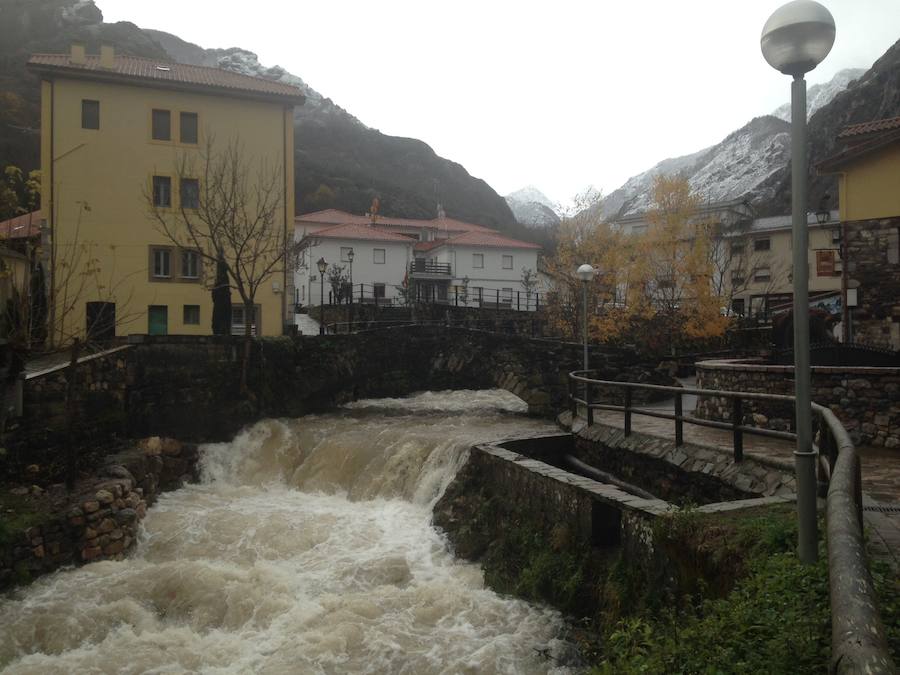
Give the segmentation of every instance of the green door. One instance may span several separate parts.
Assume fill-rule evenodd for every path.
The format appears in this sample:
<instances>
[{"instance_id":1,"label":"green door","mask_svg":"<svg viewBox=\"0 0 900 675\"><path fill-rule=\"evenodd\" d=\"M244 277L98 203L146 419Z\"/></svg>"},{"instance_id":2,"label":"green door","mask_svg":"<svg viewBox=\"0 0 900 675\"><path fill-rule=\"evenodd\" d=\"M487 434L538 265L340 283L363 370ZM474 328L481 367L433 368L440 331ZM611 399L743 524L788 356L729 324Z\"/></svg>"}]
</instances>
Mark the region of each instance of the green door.
<instances>
[{"instance_id":1,"label":"green door","mask_svg":"<svg viewBox=\"0 0 900 675\"><path fill-rule=\"evenodd\" d=\"M168 327L167 316L167 306L149 306L148 311L148 333L151 335L168 335L167 325Z\"/></svg>"}]
</instances>

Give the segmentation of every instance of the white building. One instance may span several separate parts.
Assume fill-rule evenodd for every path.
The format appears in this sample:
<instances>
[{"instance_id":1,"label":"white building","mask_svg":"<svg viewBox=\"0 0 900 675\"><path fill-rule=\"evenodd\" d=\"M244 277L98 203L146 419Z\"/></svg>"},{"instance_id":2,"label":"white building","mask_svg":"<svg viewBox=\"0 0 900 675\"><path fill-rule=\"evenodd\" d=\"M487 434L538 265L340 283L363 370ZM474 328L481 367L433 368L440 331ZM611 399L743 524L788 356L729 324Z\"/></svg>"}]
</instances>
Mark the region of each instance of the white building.
<instances>
[{"instance_id":1,"label":"white building","mask_svg":"<svg viewBox=\"0 0 900 675\"><path fill-rule=\"evenodd\" d=\"M329 282L329 273L325 274L324 287L316 262L324 258L330 271L336 266L340 268L354 289L354 301L358 301L361 289L363 302L395 303L399 298L405 272L412 259L412 251L415 241L408 237L357 224L343 224L319 229L300 238L305 244L301 249L298 267L295 273L295 303L302 306L319 305L321 299L327 304L335 303L334 289ZM340 290L345 296L348 288Z\"/></svg>"},{"instance_id":2,"label":"white building","mask_svg":"<svg viewBox=\"0 0 900 675\"><path fill-rule=\"evenodd\" d=\"M354 302L401 304L406 296L424 301L471 306L497 306L523 310L536 308L535 293L528 294L522 282L524 269L537 272L538 245L506 237L489 228L444 217L428 220L363 216L330 209L296 217L295 224L296 238L305 243L295 278L297 303L304 306L318 305L322 298L326 304L335 300L327 274L323 290L315 262L321 258L345 268L344 272L349 278L351 249L353 274Z\"/></svg>"}]
</instances>

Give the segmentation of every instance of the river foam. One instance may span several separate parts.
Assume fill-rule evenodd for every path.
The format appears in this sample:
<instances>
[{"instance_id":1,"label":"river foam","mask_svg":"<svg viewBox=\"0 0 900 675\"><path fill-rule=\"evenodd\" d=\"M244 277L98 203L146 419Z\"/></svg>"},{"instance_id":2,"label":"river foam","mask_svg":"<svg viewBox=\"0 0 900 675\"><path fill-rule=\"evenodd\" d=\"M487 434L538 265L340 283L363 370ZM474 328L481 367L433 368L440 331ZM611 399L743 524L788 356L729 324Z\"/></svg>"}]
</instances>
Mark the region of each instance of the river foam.
<instances>
[{"instance_id":1,"label":"river foam","mask_svg":"<svg viewBox=\"0 0 900 675\"><path fill-rule=\"evenodd\" d=\"M0 665L5 673L529 673L568 672L546 653L564 660L572 648L561 638L566 626L558 613L486 590L479 567L454 559L441 535L430 525L431 507L463 462L472 443L549 430L546 424L522 417L523 403L502 391L426 393L406 399L369 400L356 403L337 413L290 420L265 420L241 432L233 442L203 446L202 482L165 495L147 514L136 553L124 562L105 561L53 574L0 600Z\"/></svg>"}]
</instances>

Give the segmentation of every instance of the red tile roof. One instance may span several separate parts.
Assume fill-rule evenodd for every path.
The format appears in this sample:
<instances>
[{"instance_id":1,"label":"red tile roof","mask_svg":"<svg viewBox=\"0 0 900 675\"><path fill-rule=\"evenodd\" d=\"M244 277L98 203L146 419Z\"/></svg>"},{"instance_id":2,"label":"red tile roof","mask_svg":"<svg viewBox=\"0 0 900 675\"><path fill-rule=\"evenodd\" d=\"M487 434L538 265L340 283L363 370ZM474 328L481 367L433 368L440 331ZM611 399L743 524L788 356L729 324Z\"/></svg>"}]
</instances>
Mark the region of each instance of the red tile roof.
<instances>
[{"instance_id":1,"label":"red tile roof","mask_svg":"<svg viewBox=\"0 0 900 675\"><path fill-rule=\"evenodd\" d=\"M542 249L539 245L506 237L492 232L467 232L451 238L442 243L449 245L474 246L504 248L536 249Z\"/></svg>"},{"instance_id":2,"label":"red tile roof","mask_svg":"<svg viewBox=\"0 0 900 675\"><path fill-rule=\"evenodd\" d=\"M43 73L60 74L108 80L125 81L169 88L184 88L208 90L231 95L280 99L301 106L305 98L302 91L294 86L264 78L249 76L218 68L197 66L130 56L114 56L112 69L100 66L100 56L87 55L84 63L72 63L69 54L33 54L27 63L30 69Z\"/></svg>"},{"instance_id":3,"label":"red tile roof","mask_svg":"<svg viewBox=\"0 0 900 675\"><path fill-rule=\"evenodd\" d=\"M414 246L414 250L420 252L425 252L441 246L446 242L446 239L437 239L430 241L424 241L416 242Z\"/></svg>"},{"instance_id":4,"label":"red tile roof","mask_svg":"<svg viewBox=\"0 0 900 675\"><path fill-rule=\"evenodd\" d=\"M410 244L415 242L412 238L361 225L346 223L314 232L308 235L308 238L323 238L357 240L384 241Z\"/></svg>"},{"instance_id":5,"label":"red tile roof","mask_svg":"<svg viewBox=\"0 0 900 675\"><path fill-rule=\"evenodd\" d=\"M450 232L495 232L497 231L487 227L450 218L418 219L378 216L373 226L380 228L428 228ZM334 223L354 223L366 226L372 222L370 216L353 214L337 209L326 209L319 211L300 215L295 217L295 222Z\"/></svg>"},{"instance_id":6,"label":"red tile roof","mask_svg":"<svg viewBox=\"0 0 900 675\"><path fill-rule=\"evenodd\" d=\"M900 129L900 117L895 117L871 121L847 126L838 134L837 139L843 139L852 138L871 133Z\"/></svg>"},{"instance_id":7,"label":"red tile roof","mask_svg":"<svg viewBox=\"0 0 900 675\"><path fill-rule=\"evenodd\" d=\"M0 239L6 240L11 239L25 239L40 236L40 226L43 216L42 211L38 210L3 221L0 221Z\"/></svg>"}]
</instances>

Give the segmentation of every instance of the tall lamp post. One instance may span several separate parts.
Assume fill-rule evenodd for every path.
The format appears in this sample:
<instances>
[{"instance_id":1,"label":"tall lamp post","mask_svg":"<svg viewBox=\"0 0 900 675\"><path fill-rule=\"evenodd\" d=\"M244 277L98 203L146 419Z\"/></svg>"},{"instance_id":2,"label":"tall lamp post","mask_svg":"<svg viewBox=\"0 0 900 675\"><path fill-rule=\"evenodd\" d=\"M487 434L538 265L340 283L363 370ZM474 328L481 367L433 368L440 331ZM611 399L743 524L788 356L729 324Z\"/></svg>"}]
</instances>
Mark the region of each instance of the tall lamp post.
<instances>
[{"instance_id":1,"label":"tall lamp post","mask_svg":"<svg viewBox=\"0 0 900 675\"><path fill-rule=\"evenodd\" d=\"M350 248L347 254L349 265L349 271L350 291L348 305L348 324L349 322L348 332L352 332L353 326L353 268L354 252L353 248Z\"/></svg>"},{"instance_id":2,"label":"tall lamp post","mask_svg":"<svg viewBox=\"0 0 900 675\"><path fill-rule=\"evenodd\" d=\"M589 367L588 340L588 288L589 282L593 279L595 271L593 267L589 264L583 264L576 270L576 276L582 281L583 293L583 370L587 371Z\"/></svg>"},{"instance_id":3,"label":"tall lamp post","mask_svg":"<svg viewBox=\"0 0 900 675\"><path fill-rule=\"evenodd\" d=\"M793 272L794 360L796 415L796 432L795 467L797 486L797 505L799 525L799 556L804 563L814 563L817 558L817 516L815 455L812 450L811 425L811 397L809 343L807 187L806 138L806 83L804 75L814 69L829 53L835 38L835 25L831 13L822 5L812 0L794 0L776 10L765 23L761 37L761 50L766 61L776 70L793 77L791 92L792 220Z\"/></svg>"},{"instance_id":4,"label":"tall lamp post","mask_svg":"<svg viewBox=\"0 0 900 675\"><path fill-rule=\"evenodd\" d=\"M316 264L320 275L320 300L319 321L320 325L319 330L319 335L324 335L325 331L324 326L324 294L325 274L328 263L324 257L320 257Z\"/></svg>"}]
</instances>

